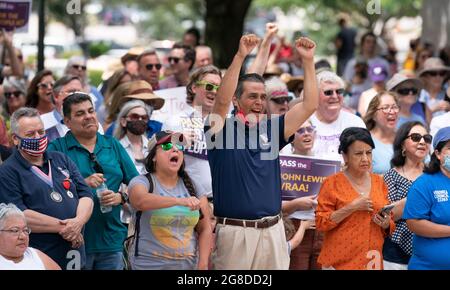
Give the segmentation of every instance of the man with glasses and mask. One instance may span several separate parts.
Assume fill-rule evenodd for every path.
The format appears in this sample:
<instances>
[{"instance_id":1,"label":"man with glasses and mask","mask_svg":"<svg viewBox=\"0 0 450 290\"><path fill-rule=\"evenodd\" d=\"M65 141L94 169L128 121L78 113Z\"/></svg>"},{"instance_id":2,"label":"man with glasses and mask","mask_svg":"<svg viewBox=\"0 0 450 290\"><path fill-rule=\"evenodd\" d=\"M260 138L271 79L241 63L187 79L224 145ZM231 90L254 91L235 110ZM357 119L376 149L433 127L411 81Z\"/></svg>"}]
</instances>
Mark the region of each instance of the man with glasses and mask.
<instances>
[{"instance_id":1,"label":"man with glasses and mask","mask_svg":"<svg viewBox=\"0 0 450 290\"><path fill-rule=\"evenodd\" d=\"M66 155L56 152L51 152L47 150L48 139L45 133L44 127L37 110L33 108L22 108L13 113L11 120L11 126L14 144L18 147L13 154L0 168L0 202L13 203L24 212L28 225L31 229L30 246L38 249L45 253L58 263L62 269L79 269L84 266L85 257L83 228L90 218L93 206L92 195L77 167Z\"/></svg>"},{"instance_id":2,"label":"man with glasses and mask","mask_svg":"<svg viewBox=\"0 0 450 290\"><path fill-rule=\"evenodd\" d=\"M169 55L168 60L171 69L173 74L160 82L160 89L166 89L178 87L187 85L189 81L189 73L193 67L195 63L196 57L196 52L192 47L184 45L175 44L172 49Z\"/></svg>"},{"instance_id":3,"label":"man with glasses and mask","mask_svg":"<svg viewBox=\"0 0 450 290\"><path fill-rule=\"evenodd\" d=\"M338 151L340 136L344 129L351 127L357 127L366 128L362 119L355 115L342 110L344 98L344 81L334 73L329 71L322 71L317 76L317 80L319 88L319 106L316 112L311 118L312 125L316 128L316 136L313 151L315 157L322 158L327 158L337 160L343 160Z\"/></svg>"},{"instance_id":4,"label":"man with glasses and mask","mask_svg":"<svg viewBox=\"0 0 450 290\"><path fill-rule=\"evenodd\" d=\"M162 66L158 56L152 48L151 50L146 50L139 55L137 59L138 65L138 72L140 79L145 81L151 85L153 90L159 90L160 88L159 82L160 72Z\"/></svg>"},{"instance_id":5,"label":"man with glasses and mask","mask_svg":"<svg viewBox=\"0 0 450 290\"><path fill-rule=\"evenodd\" d=\"M51 112L41 115L41 118L44 124L47 136L50 142L60 137L63 137L69 130L65 124L63 120L62 109L64 100L71 94L75 92L81 92L83 89L81 81L79 77L72 75L65 75L58 80L54 85L53 92L55 107L55 109ZM104 133L101 125L99 123L99 128L98 130L100 134Z\"/></svg>"},{"instance_id":6,"label":"man with glasses and mask","mask_svg":"<svg viewBox=\"0 0 450 290\"><path fill-rule=\"evenodd\" d=\"M75 162L86 182L91 187L91 193L94 198L94 210L91 218L86 225L85 236L87 258L86 263L86 269L102 269L119 270L123 268L122 253L122 246L127 234L127 228L121 223L120 216L121 205L128 201L126 194L118 192L121 184L128 184L131 179L138 175L136 168L125 150L115 138L98 134L98 123L93 105L89 95L77 92L70 95L64 100L63 105L64 122L70 130L64 137L57 139L50 144L49 150L62 152ZM101 200L96 195L96 188L104 185L105 183L108 189L102 193ZM99 205L107 207L112 206L112 211L103 214Z\"/></svg>"}]
</instances>

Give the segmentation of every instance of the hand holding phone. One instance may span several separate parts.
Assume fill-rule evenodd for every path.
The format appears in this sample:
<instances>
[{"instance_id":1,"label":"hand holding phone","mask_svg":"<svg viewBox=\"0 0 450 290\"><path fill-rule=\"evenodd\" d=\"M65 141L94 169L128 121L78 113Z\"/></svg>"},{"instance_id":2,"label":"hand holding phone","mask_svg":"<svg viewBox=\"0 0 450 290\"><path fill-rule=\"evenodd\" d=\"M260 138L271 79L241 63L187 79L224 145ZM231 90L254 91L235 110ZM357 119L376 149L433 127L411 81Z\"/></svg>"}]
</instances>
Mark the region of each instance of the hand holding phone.
<instances>
[{"instance_id":1,"label":"hand holding phone","mask_svg":"<svg viewBox=\"0 0 450 290\"><path fill-rule=\"evenodd\" d=\"M384 217L388 215L390 215L391 212L395 206L394 204L390 204L385 206L377 213L381 216Z\"/></svg>"}]
</instances>

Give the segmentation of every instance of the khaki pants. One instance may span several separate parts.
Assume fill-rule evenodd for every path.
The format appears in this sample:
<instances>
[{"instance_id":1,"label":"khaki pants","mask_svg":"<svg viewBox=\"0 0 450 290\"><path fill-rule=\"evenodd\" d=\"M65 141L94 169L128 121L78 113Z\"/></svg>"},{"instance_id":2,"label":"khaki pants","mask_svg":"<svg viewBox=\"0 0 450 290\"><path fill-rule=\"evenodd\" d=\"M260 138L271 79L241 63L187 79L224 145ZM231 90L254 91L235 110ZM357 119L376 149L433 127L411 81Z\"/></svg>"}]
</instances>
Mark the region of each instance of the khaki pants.
<instances>
[{"instance_id":1,"label":"khaki pants","mask_svg":"<svg viewBox=\"0 0 450 290\"><path fill-rule=\"evenodd\" d=\"M289 258L283 223L281 218L278 223L271 227L263 229L257 229L253 228L219 224L216 227L216 247L212 255L214 269L219 270L287 270L289 267Z\"/></svg>"}]
</instances>

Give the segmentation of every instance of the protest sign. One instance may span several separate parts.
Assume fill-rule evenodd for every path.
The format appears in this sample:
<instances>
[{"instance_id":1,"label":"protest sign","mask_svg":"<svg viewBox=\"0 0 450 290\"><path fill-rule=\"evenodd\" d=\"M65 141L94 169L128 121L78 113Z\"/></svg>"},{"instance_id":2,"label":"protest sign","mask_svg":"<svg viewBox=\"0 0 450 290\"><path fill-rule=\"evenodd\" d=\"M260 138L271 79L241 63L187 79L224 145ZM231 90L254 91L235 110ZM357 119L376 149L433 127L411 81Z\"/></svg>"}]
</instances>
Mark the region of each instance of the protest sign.
<instances>
[{"instance_id":1,"label":"protest sign","mask_svg":"<svg viewBox=\"0 0 450 290\"><path fill-rule=\"evenodd\" d=\"M15 30L15 32L28 32L28 27L29 17L31 12L32 0L22 0L18 1L10 0L0 0L0 29L5 29L6 31L10 31Z\"/></svg>"}]
</instances>

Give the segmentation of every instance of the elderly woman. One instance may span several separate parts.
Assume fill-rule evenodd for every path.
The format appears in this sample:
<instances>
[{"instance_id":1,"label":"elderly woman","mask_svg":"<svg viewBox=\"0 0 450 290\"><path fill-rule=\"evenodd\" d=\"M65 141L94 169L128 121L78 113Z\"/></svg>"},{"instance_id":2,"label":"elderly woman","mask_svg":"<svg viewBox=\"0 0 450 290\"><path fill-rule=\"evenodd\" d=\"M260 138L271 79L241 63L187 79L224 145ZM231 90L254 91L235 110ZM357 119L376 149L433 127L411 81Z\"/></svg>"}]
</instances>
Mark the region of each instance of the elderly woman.
<instances>
[{"instance_id":1,"label":"elderly woman","mask_svg":"<svg viewBox=\"0 0 450 290\"><path fill-rule=\"evenodd\" d=\"M397 98L394 94L387 92L382 92L375 96L370 103L364 121L368 130L370 131L374 142L375 148L372 153L373 163L373 172L377 174L383 174L391 168L389 161L393 154L392 144L393 144L396 132L398 118L398 114L400 109L398 105Z\"/></svg>"},{"instance_id":2,"label":"elderly woman","mask_svg":"<svg viewBox=\"0 0 450 290\"><path fill-rule=\"evenodd\" d=\"M24 214L13 204L8 204L0 203L0 270L60 270L61 268L49 257L44 253L36 249L29 246L29 235L31 231L27 224Z\"/></svg>"},{"instance_id":3,"label":"elderly woman","mask_svg":"<svg viewBox=\"0 0 450 290\"><path fill-rule=\"evenodd\" d=\"M387 188L382 178L371 172L372 152L375 146L369 131L365 129L352 127L344 130L340 138L339 152L343 155L346 166L345 170L327 178L322 185L318 199L318 206L316 210L316 226L318 230L324 232L324 241L318 261L324 269L382 269L382 259L381 255L384 238L388 233L394 229L394 224L391 220L390 215L382 215L380 210L389 203L387 197Z\"/></svg>"},{"instance_id":4,"label":"elderly woman","mask_svg":"<svg viewBox=\"0 0 450 290\"><path fill-rule=\"evenodd\" d=\"M130 157L133 161L139 173L146 174L144 160L148 153L148 141L146 134L147 124L152 111L142 100L133 100L124 104L124 105L118 115L119 125L115 128L114 135L120 142L127 152Z\"/></svg>"},{"instance_id":5,"label":"elderly woman","mask_svg":"<svg viewBox=\"0 0 450 290\"><path fill-rule=\"evenodd\" d=\"M394 151L393 157L391 161L392 168L384 176L384 180L388 187L388 197L390 202L396 205L393 211L393 217L396 224L396 228L391 237L386 237L383 247L384 269L389 270L406 270L410 258L412 253L412 234L407 225L405 220L401 218L405 204L408 191L414 181L422 174L424 167L424 160L427 158L432 139L432 137L420 122L408 122L401 126L395 138L393 147Z\"/></svg>"},{"instance_id":6,"label":"elderly woman","mask_svg":"<svg viewBox=\"0 0 450 290\"><path fill-rule=\"evenodd\" d=\"M433 142L434 152L428 167L423 171L426 172L414 182L409 190L403 216L410 230L414 233L413 240L413 247L412 256L408 265L408 269L416 270L420 269L433 270L450 270L450 204L449 200L450 184L450 127L446 127L439 130L435 136Z\"/></svg>"},{"instance_id":7,"label":"elderly woman","mask_svg":"<svg viewBox=\"0 0 450 290\"><path fill-rule=\"evenodd\" d=\"M53 111L55 106L53 100L53 88L55 81L53 74L50 70L43 70L38 72L32 80L28 88L26 99L26 106L29 107L36 108L41 115Z\"/></svg>"},{"instance_id":8,"label":"elderly woman","mask_svg":"<svg viewBox=\"0 0 450 290\"><path fill-rule=\"evenodd\" d=\"M26 90L25 85L23 80L12 78L8 78L3 83L3 94L5 99L4 108L3 114L7 123L7 127L9 130L9 120L11 115L18 109L25 106L26 100Z\"/></svg>"},{"instance_id":9,"label":"elderly woman","mask_svg":"<svg viewBox=\"0 0 450 290\"><path fill-rule=\"evenodd\" d=\"M146 160L146 169L150 173L133 178L129 186L129 194L131 205L138 211L136 215L136 227L135 239L130 250L130 260L132 269L176 269L180 270L207 269L211 249L212 235L209 212L206 196L200 197L196 195L196 191L188 175L184 170L183 147L178 141L180 136L168 131L162 131L155 134L149 142L150 152Z\"/></svg>"},{"instance_id":10,"label":"elderly woman","mask_svg":"<svg viewBox=\"0 0 450 290\"><path fill-rule=\"evenodd\" d=\"M445 66L441 59L432 57L426 60L423 68L418 74L422 80L424 84L424 89L421 91L419 99L422 102L426 104L431 111L434 117L441 115L445 113L450 110L450 102L445 100L446 94L444 87L444 82L450 74L450 67Z\"/></svg>"}]
</instances>

